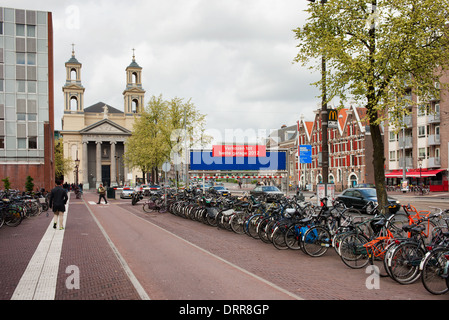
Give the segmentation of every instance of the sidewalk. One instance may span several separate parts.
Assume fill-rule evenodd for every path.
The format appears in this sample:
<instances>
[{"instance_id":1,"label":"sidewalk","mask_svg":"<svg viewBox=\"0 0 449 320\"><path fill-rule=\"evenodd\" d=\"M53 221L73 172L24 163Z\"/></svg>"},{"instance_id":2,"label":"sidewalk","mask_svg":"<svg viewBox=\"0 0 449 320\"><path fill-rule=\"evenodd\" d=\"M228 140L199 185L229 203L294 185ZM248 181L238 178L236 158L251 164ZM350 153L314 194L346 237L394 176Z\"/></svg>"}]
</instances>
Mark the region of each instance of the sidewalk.
<instances>
[{"instance_id":1,"label":"sidewalk","mask_svg":"<svg viewBox=\"0 0 449 320\"><path fill-rule=\"evenodd\" d=\"M53 213L49 211L48 218L45 212L35 219L24 220L22 224L14 229L0 230L0 243L5 243L5 238L11 239L14 235L14 231L21 233L21 238L26 237L23 241L15 241L16 246L9 249L0 251L0 258L3 266L9 266L9 272L4 273L0 272L0 286L7 290L0 295L1 300L140 300L141 296L130 279L126 264L119 259L119 255L103 233L95 218L90 206L95 210L99 210L101 206L89 205L87 200L92 200L97 196L88 192L83 196L87 199L76 199L72 193L65 216L65 230L53 229ZM15 251L18 256L22 250L25 254L21 258L14 261L16 257L11 255L11 250ZM16 268L12 269L11 264L15 264Z\"/></svg>"}]
</instances>

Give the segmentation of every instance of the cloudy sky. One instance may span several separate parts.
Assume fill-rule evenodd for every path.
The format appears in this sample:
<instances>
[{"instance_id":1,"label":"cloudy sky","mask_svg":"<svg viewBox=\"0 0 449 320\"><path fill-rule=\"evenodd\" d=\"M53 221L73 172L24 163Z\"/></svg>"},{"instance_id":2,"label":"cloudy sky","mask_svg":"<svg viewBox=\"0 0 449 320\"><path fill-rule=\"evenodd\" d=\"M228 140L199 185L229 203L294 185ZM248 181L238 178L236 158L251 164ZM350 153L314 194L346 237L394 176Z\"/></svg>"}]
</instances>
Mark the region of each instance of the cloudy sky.
<instances>
[{"instance_id":1,"label":"cloudy sky","mask_svg":"<svg viewBox=\"0 0 449 320\"><path fill-rule=\"evenodd\" d=\"M318 89L309 84L319 79L319 74L315 74L293 62L297 49L293 29L304 24L306 16L304 12L308 2L304 0L137 0L130 1L115 0L2 0L1 6L16 8L49 11L53 12L54 32L55 104L55 128L60 129L63 110L63 100L62 87L65 81L65 63L71 56L71 43L75 44L76 57L82 64L82 83L85 88L85 108L101 101L123 111L123 91L125 87L125 69L132 61L132 49L135 48L136 60L143 69L143 86L146 91L146 102L152 96L162 94L166 100L176 97L190 99L202 113L207 115L207 128L223 140L231 130L260 131L280 128L283 124L294 125L302 113L306 119L313 120L313 111L319 106Z\"/></svg>"}]
</instances>

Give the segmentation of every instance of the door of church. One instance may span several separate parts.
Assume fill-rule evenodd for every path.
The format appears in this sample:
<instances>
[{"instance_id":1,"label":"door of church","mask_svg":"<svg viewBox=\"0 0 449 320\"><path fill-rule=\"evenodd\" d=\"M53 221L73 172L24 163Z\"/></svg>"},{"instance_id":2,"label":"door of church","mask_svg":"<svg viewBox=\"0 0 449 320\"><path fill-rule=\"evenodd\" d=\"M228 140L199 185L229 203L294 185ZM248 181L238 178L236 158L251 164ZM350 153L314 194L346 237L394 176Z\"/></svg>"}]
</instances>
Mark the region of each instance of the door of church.
<instances>
[{"instance_id":1,"label":"door of church","mask_svg":"<svg viewBox=\"0 0 449 320\"><path fill-rule=\"evenodd\" d=\"M110 176L110 165L102 165L102 182L104 186L110 186L111 177Z\"/></svg>"}]
</instances>

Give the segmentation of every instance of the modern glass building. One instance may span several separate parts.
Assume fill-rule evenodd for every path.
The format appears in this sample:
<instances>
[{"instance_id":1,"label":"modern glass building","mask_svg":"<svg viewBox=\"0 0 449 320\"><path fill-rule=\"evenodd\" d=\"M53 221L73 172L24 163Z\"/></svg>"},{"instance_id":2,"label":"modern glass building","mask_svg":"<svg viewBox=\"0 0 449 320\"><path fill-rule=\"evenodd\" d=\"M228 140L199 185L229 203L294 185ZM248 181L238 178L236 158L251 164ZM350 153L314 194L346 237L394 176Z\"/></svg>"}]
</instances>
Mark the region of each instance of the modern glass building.
<instances>
[{"instance_id":1,"label":"modern glass building","mask_svg":"<svg viewBox=\"0 0 449 320\"><path fill-rule=\"evenodd\" d=\"M51 189L54 185L54 137L53 56L53 44L52 13L48 12L0 7L0 180L9 177L12 188L24 190L27 175L34 179L35 188ZM4 184L0 181L0 191Z\"/></svg>"}]
</instances>

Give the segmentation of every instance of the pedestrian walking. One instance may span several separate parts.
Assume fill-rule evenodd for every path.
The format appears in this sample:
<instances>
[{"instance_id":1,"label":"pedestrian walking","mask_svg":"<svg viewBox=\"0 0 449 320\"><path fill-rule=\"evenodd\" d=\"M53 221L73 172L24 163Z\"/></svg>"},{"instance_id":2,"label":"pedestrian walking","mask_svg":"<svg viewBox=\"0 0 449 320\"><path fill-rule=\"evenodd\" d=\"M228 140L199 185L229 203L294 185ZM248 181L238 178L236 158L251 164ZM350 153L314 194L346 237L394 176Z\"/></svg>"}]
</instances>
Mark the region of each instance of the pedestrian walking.
<instances>
[{"instance_id":1,"label":"pedestrian walking","mask_svg":"<svg viewBox=\"0 0 449 320\"><path fill-rule=\"evenodd\" d=\"M67 192L63 189L62 185L62 181L58 180L56 182L56 187L51 190L49 201L49 207L53 209L54 215L54 222L53 227L55 230L59 221L59 229L62 230L64 229L63 222L63 218L65 210L65 205L68 199Z\"/></svg>"},{"instance_id":2,"label":"pedestrian walking","mask_svg":"<svg viewBox=\"0 0 449 320\"><path fill-rule=\"evenodd\" d=\"M105 197L106 190L105 189L101 183L100 184L98 190L99 195L99 199L97 203L98 204L100 204L102 198L105 202L106 205L108 203Z\"/></svg>"}]
</instances>

